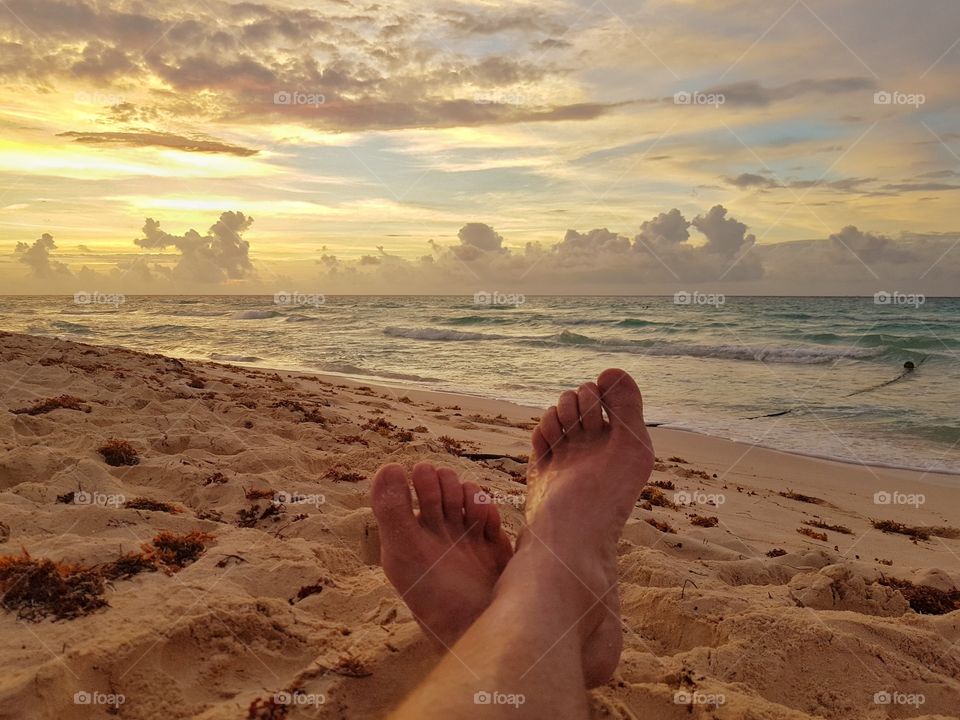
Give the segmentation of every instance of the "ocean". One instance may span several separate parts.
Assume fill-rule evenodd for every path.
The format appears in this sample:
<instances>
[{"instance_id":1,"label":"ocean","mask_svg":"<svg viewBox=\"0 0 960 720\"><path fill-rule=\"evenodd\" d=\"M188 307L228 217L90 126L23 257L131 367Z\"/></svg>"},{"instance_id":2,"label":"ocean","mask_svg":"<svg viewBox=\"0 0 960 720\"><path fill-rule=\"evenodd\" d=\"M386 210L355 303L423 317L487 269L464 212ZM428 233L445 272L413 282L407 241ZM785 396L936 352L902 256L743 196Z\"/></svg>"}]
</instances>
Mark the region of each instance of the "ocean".
<instances>
[{"instance_id":1,"label":"ocean","mask_svg":"<svg viewBox=\"0 0 960 720\"><path fill-rule=\"evenodd\" d=\"M90 294L78 297L9 296L0 298L0 327L7 330L192 358L271 368L332 373L379 383L476 394L546 406L563 390L595 377L604 367L619 366L635 374L645 394L647 421L785 450L855 462L960 473L960 299L725 297L530 297L489 294L465 297L328 297L290 293L280 296L115 296ZM917 368L904 373L907 361Z\"/></svg>"}]
</instances>

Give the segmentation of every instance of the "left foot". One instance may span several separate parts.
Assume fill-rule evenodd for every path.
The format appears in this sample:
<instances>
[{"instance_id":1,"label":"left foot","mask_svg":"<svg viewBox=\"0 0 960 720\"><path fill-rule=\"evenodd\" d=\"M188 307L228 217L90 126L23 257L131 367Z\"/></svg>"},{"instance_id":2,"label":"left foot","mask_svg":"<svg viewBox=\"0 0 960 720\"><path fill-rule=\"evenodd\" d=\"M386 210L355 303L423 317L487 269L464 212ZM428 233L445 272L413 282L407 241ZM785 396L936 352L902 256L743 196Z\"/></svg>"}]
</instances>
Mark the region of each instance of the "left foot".
<instances>
[{"instance_id":1,"label":"left foot","mask_svg":"<svg viewBox=\"0 0 960 720\"><path fill-rule=\"evenodd\" d=\"M419 513L415 514L405 471L401 465L393 464L382 467L376 475L371 492L371 503L381 531L381 562L385 573L428 636L435 644L450 649L491 602L495 584L512 555L511 543L502 528L499 513L494 504L479 501L483 496L481 488L472 482L461 483L453 470L421 462L413 468L413 482L420 506Z\"/></svg>"}]
</instances>

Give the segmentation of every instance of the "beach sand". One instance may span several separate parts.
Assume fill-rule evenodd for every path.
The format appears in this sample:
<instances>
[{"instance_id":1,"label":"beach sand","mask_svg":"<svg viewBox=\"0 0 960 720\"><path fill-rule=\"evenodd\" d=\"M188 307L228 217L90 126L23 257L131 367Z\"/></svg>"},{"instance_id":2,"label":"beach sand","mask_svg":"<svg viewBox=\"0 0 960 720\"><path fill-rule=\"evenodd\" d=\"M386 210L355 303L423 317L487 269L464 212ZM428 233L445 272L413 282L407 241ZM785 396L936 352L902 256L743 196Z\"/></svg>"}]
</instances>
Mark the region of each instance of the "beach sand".
<instances>
[{"instance_id":1,"label":"beach sand","mask_svg":"<svg viewBox=\"0 0 960 720\"><path fill-rule=\"evenodd\" d=\"M9 591L0 618L0 718L107 718L109 695L123 696L116 715L123 718L382 717L437 663L436 655L379 568L377 534L368 503L369 476L384 461L444 463L491 491L513 536L521 526L527 441L539 410L487 399L368 385L344 379L190 361L0 332L0 552L10 566L21 555L103 569L128 552L156 566L127 578L116 572L89 593L106 604L71 619L49 617L64 608L57 598L24 606ZM792 455L690 433L653 429L659 463L651 480L664 486L638 506L620 544L625 651L613 681L590 694L597 718L816 718L957 717L960 710L960 611L921 615L960 585L960 478L846 464ZM165 530L179 537L199 530L197 553L173 563L160 550ZM136 464L111 466L97 450L111 439L127 440L138 456ZM927 529L918 538L874 528L873 519ZM302 693L294 704L276 707L275 692ZM40 402L66 394L65 407L35 409Z\"/></svg>"}]
</instances>

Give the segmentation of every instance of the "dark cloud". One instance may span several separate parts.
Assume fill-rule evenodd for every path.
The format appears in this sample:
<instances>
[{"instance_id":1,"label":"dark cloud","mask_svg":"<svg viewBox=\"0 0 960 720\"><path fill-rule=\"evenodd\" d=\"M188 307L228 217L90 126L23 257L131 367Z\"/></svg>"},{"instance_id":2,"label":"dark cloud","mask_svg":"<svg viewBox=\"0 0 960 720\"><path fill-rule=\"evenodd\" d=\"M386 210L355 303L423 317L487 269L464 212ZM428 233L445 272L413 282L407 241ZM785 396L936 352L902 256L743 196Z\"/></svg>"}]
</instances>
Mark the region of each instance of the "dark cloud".
<instances>
[{"instance_id":1,"label":"dark cloud","mask_svg":"<svg viewBox=\"0 0 960 720\"><path fill-rule=\"evenodd\" d=\"M52 279L58 277L70 277L72 274L66 265L51 258L51 253L56 247L53 237L45 232L40 238L34 241L32 245L25 242L18 242L15 248L15 253L19 255L19 261L29 266L34 277L42 279Z\"/></svg>"},{"instance_id":2,"label":"dark cloud","mask_svg":"<svg viewBox=\"0 0 960 720\"><path fill-rule=\"evenodd\" d=\"M143 228L143 237L135 240L135 244L145 249L164 249L174 246L182 254L172 273L174 279L207 284L217 284L230 280L245 279L253 274L253 266L249 257L250 243L242 238L243 233L252 225L254 219L239 212L225 212L204 236L192 229L181 236L174 236L161 229L159 222L148 218Z\"/></svg>"},{"instance_id":3,"label":"dark cloud","mask_svg":"<svg viewBox=\"0 0 960 720\"><path fill-rule=\"evenodd\" d=\"M829 239L833 246L833 257L837 262L848 263L860 261L867 265L883 263L904 263L911 262L917 259L917 255L911 250L903 248L895 241L885 235L877 235L859 230L856 226L847 226L838 233L832 234Z\"/></svg>"},{"instance_id":4,"label":"dark cloud","mask_svg":"<svg viewBox=\"0 0 960 720\"><path fill-rule=\"evenodd\" d=\"M637 244L670 245L688 242L690 236L689 232L690 222L675 208L666 213L661 213L653 219L642 223L640 232L636 239Z\"/></svg>"},{"instance_id":5,"label":"dark cloud","mask_svg":"<svg viewBox=\"0 0 960 720\"><path fill-rule=\"evenodd\" d=\"M146 132L66 132L58 134L58 137L67 137L81 143L97 145L124 145L134 147L160 147L195 153L215 153L236 155L244 157L256 155L259 151L210 139L192 138L166 133Z\"/></svg>"},{"instance_id":6,"label":"dark cloud","mask_svg":"<svg viewBox=\"0 0 960 720\"><path fill-rule=\"evenodd\" d=\"M742 189L753 188L776 188L781 186L771 179L758 174L750 173L743 173L735 177L725 177L724 181L734 186Z\"/></svg>"},{"instance_id":7,"label":"dark cloud","mask_svg":"<svg viewBox=\"0 0 960 720\"><path fill-rule=\"evenodd\" d=\"M821 80L813 79L804 79L777 87L765 87L756 81L745 81L714 86L704 90L704 94L720 94L724 96L726 105L765 106L775 102L787 100L810 94L835 95L872 90L875 86L874 79L866 77L846 77Z\"/></svg>"},{"instance_id":8,"label":"dark cloud","mask_svg":"<svg viewBox=\"0 0 960 720\"><path fill-rule=\"evenodd\" d=\"M562 254L575 254L600 252L629 252L631 244L629 239L603 228L592 230L585 234L572 230L568 230L563 240L554 247L555 251Z\"/></svg>"},{"instance_id":9,"label":"dark cloud","mask_svg":"<svg viewBox=\"0 0 960 720\"><path fill-rule=\"evenodd\" d=\"M747 229L746 225L732 217L727 217L728 210L720 205L716 205L707 214L698 216L690 223L695 227L707 238L706 249L726 257L734 257L750 247L755 243L756 239L754 235L746 233Z\"/></svg>"}]
</instances>

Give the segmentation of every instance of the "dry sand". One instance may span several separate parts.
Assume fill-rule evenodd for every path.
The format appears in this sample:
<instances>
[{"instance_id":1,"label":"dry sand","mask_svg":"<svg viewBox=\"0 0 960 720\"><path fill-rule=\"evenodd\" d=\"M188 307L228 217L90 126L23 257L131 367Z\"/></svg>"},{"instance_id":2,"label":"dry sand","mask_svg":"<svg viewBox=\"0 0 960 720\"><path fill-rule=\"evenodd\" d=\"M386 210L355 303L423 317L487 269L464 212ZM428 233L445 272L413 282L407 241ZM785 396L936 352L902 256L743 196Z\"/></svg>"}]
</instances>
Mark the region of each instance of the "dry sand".
<instances>
[{"instance_id":1,"label":"dry sand","mask_svg":"<svg viewBox=\"0 0 960 720\"><path fill-rule=\"evenodd\" d=\"M0 332L0 554L99 566L151 543L161 531L210 533L196 561L107 582L102 590L106 606L77 619L21 618L22 610L0 609L0 717L7 718L244 718L259 698L260 717L382 718L437 660L376 563L377 543L367 499L370 475L383 461L443 463L480 482L497 498L511 535L521 527L527 436L538 410L478 398L370 386L335 378L232 367ZM596 718L815 718L957 717L960 710L960 613L917 614L890 577L949 592L960 586L960 539L943 526L960 526L958 478L850 465L791 455L688 433L653 430L659 462L654 475L668 501L691 499L693 506L638 508L619 547L626 650L613 682L591 694ZM128 440L139 455L139 464L113 467L97 451L110 438ZM942 529L925 541L874 529L871 518ZM13 412L65 393L79 399L80 407L35 414ZM123 695L120 708L75 703L77 692ZM923 496L916 505L876 503L876 492ZM270 708L275 693L299 688L304 694L297 705ZM170 504L175 512L125 508L125 503L143 498ZM850 534L805 526L810 521L846 526ZM305 497L275 508L274 492ZM691 515L717 519L714 527L693 526ZM469 459L471 452L513 457L499 460ZM799 534L800 527L827 534L825 541ZM809 503L780 494L790 491L820 500ZM645 521L652 518L676 531L662 533ZM876 703L876 693L890 693L891 704Z\"/></svg>"}]
</instances>

